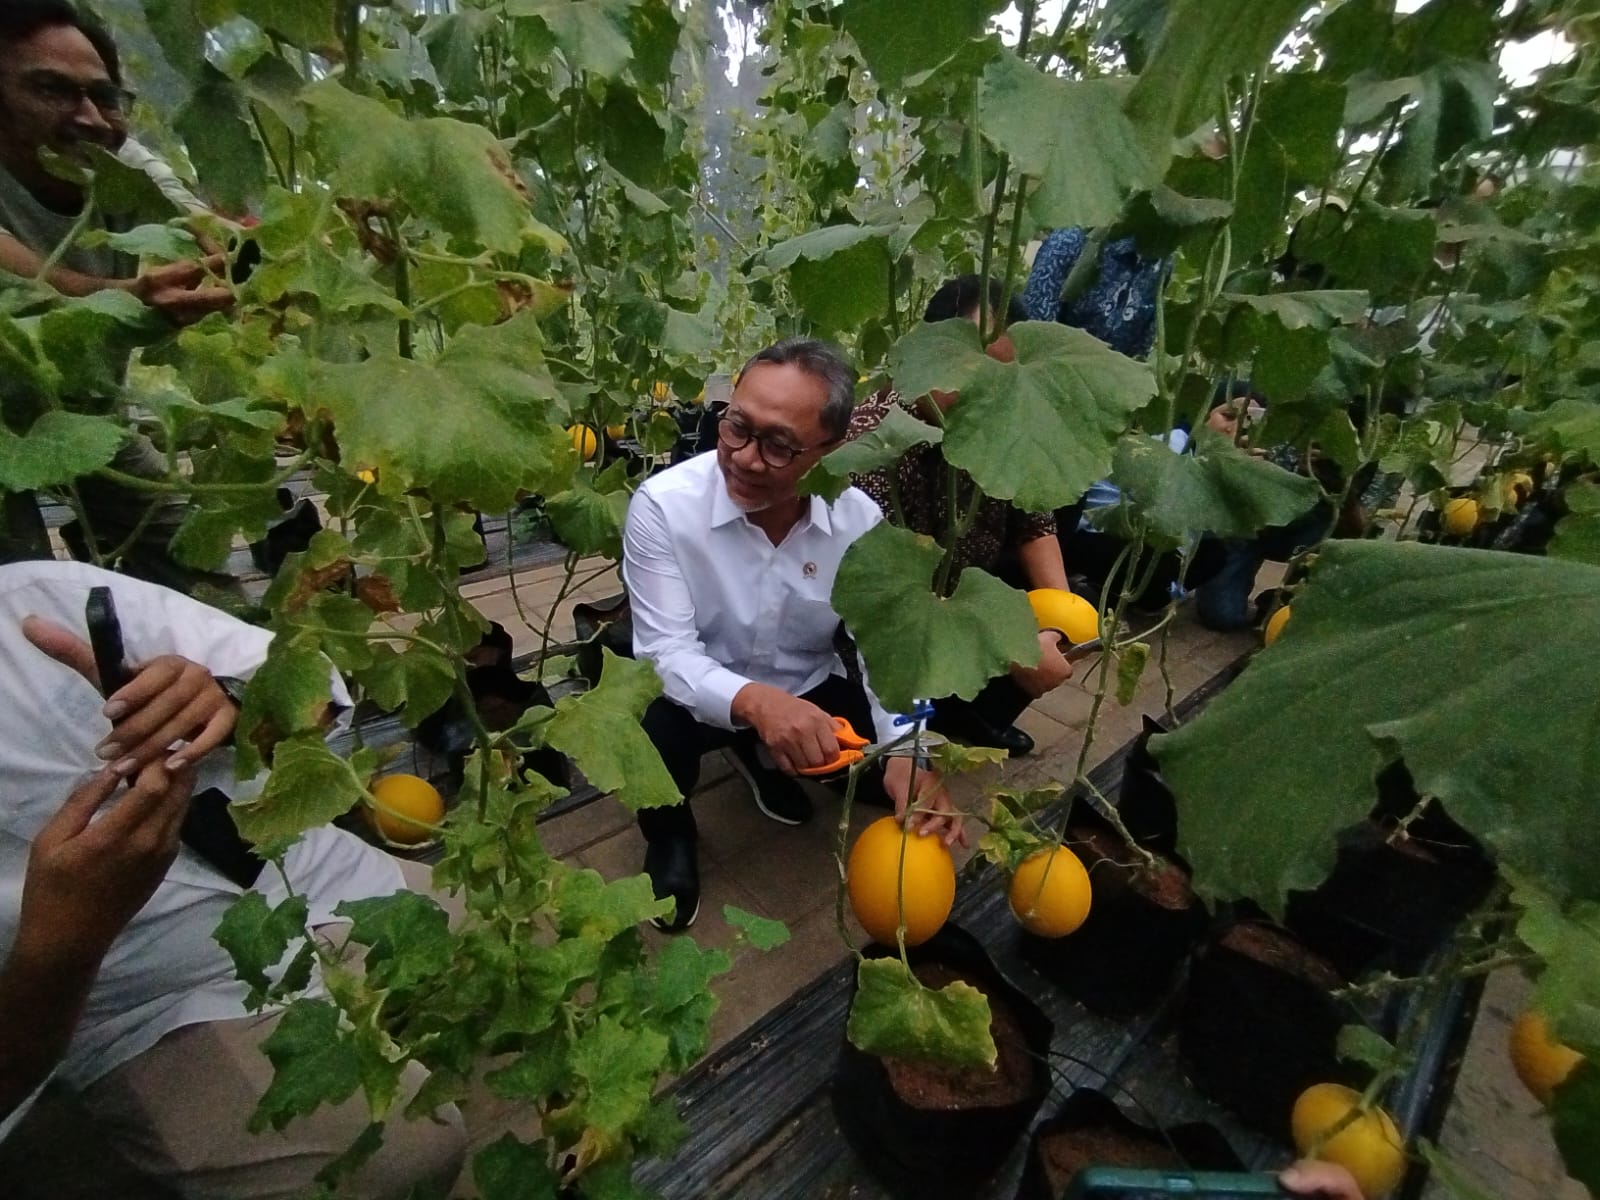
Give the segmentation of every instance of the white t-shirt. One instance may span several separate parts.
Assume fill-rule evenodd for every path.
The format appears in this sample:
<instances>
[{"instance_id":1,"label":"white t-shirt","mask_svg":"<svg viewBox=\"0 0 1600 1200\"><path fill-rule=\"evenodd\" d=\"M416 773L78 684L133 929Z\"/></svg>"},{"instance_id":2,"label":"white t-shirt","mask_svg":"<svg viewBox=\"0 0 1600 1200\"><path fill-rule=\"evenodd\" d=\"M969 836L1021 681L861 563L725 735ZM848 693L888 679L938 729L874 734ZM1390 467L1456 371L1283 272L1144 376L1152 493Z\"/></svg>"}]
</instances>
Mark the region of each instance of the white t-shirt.
<instances>
[{"instance_id":1,"label":"white t-shirt","mask_svg":"<svg viewBox=\"0 0 1600 1200\"><path fill-rule=\"evenodd\" d=\"M878 506L862 490L848 487L832 505L812 496L807 512L778 546L743 514L728 495L715 453L705 453L649 478L631 500L625 528L623 571L630 598L636 655L651 662L662 679L664 694L708 724L733 729L730 707L735 696L749 682L760 682L799 696L844 670L833 643L840 621L830 597L841 560L852 543L883 519ZM902 733L868 687L877 738L888 740Z\"/></svg>"},{"instance_id":2,"label":"white t-shirt","mask_svg":"<svg viewBox=\"0 0 1600 1200\"><path fill-rule=\"evenodd\" d=\"M48 618L87 638L84 609L91 586L111 587L130 663L168 654L183 655L218 675L247 678L261 665L272 635L178 593L80 563L40 561L0 566L0 833L0 958L9 953L16 936L29 844L75 786L100 766L93 750L110 729L98 691L77 673L43 654L24 638L20 625L30 615ZM212 938L214 928L241 890L184 847L153 897L111 946L57 1076L81 1088L150 1047L171 1031L186 1025L245 1016L244 987L234 980L231 960ZM306 833L289 851L283 865L297 892L308 899L311 925L326 924L340 902L394 893L404 885L394 859L346 832L326 826ZM261 781L235 782L232 753L224 748L200 763L197 791L214 786L237 798L259 792ZM274 905L287 896L279 872L263 870L256 888ZM334 699L347 704L349 697L335 675Z\"/></svg>"}]
</instances>

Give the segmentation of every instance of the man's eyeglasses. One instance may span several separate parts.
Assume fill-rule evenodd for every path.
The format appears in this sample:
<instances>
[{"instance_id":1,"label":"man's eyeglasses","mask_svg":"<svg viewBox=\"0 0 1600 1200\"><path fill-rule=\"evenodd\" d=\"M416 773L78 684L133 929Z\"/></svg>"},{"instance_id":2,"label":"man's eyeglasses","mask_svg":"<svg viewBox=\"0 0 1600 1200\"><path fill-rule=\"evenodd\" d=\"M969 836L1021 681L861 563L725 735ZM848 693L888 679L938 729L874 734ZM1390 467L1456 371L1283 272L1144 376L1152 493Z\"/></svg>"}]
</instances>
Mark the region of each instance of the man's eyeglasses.
<instances>
[{"instance_id":1,"label":"man's eyeglasses","mask_svg":"<svg viewBox=\"0 0 1600 1200\"><path fill-rule=\"evenodd\" d=\"M775 434L758 432L740 416L731 412L725 411L718 416L717 430L720 441L731 450L741 450L753 440L757 443L759 455L770 468L781 469L790 466L795 458L809 450L822 447L797 447Z\"/></svg>"},{"instance_id":2,"label":"man's eyeglasses","mask_svg":"<svg viewBox=\"0 0 1600 1200\"><path fill-rule=\"evenodd\" d=\"M87 98L101 113L126 114L132 107L135 97L134 93L108 80L98 80L85 84L57 72L49 71L35 71L22 76L22 83L38 99L65 114L76 111Z\"/></svg>"}]
</instances>

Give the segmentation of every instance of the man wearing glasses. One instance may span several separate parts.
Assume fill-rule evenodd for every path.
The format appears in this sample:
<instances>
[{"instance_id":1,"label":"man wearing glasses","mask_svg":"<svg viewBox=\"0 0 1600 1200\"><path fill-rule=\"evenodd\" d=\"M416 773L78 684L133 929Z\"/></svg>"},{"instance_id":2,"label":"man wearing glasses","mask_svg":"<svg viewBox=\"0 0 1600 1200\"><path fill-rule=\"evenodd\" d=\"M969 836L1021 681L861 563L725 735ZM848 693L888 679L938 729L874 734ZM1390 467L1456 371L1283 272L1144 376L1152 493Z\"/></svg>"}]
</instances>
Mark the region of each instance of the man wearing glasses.
<instances>
[{"instance_id":1,"label":"man wearing glasses","mask_svg":"<svg viewBox=\"0 0 1600 1200\"><path fill-rule=\"evenodd\" d=\"M839 563L851 544L883 518L875 502L853 487L832 504L798 494L798 480L846 434L854 399L855 370L837 349L822 342L792 337L763 350L746 365L720 422L715 454L702 454L648 479L631 502L624 537L623 573L631 600L636 654L654 664L665 690L641 721L683 797L683 803L638 813L647 844L644 867L659 898L674 897L676 911L656 925L672 933L687 928L697 916L700 895L695 821L689 805L705 751L729 747L762 812L779 823L798 826L811 816L811 803L792 775L831 762L839 751L831 717L844 717L863 735L888 741L904 732L860 678L848 672L836 647L841 624L830 598ZM916 766L918 832L964 842L964 834L935 775ZM915 763L890 757L884 770L862 776L857 797L907 812Z\"/></svg>"},{"instance_id":2,"label":"man wearing glasses","mask_svg":"<svg viewBox=\"0 0 1600 1200\"><path fill-rule=\"evenodd\" d=\"M64 295L80 297L107 290L124 290L181 326L231 306L233 293L210 273L218 262L179 262L140 271L137 259L106 246L73 245L56 254L78 227L86 200L80 186L51 172L48 157L79 158L87 145L116 152L127 140L126 111L131 97L122 86L117 51L109 36L62 0L3 0L0 4L0 274L42 280ZM95 537L106 551L128 544L125 565L131 573L183 589L196 578L172 561L167 548L187 512L181 498L169 495L152 500L90 476L76 482ZM31 494L0 493L5 519L0 528L0 562L51 556L49 541ZM166 462L146 438L132 437L109 465L122 473L157 479L166 477ZM116 397L69 397L73 406L106 412ZM90 226L114 230L113 222L96 218Z\"/></svg>"}]
</instances>

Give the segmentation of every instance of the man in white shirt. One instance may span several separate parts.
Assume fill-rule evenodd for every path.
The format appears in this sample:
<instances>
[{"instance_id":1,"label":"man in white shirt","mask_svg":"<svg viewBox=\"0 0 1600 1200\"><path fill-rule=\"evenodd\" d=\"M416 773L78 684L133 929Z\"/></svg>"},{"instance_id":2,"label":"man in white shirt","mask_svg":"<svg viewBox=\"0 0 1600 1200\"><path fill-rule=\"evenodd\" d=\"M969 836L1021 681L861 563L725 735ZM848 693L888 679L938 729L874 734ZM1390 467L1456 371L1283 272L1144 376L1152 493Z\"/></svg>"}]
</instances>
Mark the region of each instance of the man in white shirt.
<instances>
[{"instance_id":1,"label":"man in white shirt","mask_svg":"<svg viewBox=\"0 0 1600 1200\"><path fill-rule=\"evenodd\" d=\"M746 365L719 424L717 448L650 478L632 499L625 528L623 570L631 601L635 653L655 666L665 690L641 721L685 799L682 804L639 812L647 847L644 866L658 897L674 897L676 912L657 926L675 932L692 925L700 905L695 822L688 805L706 750L731 746L764 814L784 824L798 825L810 817L811 804L792 775L833 761L839 748L831 718L844 716L861 735L887 741L905 733L905 725L883 709L863 679L849 675L835 646L842 625L830 599L840 560L853 542L883 518L875 502L853 487L832 504L797 493L799 479L845 436L854 399L855 370L838 350L824 343L794 337L763 350ZM871 771L858 786L858 797L907 812L915 773L919 832L955 841L964 836L935 775L909 758L890 757L881 775Z\"/></svg>"},{"instance_id":2,"label":"man in white shirt","mask_svg":"<svg viewBox=\"0 0 1600 1200\"><path fill-rule=\"evenodd\" d=\"M259 1046L276 1025L277 1012L250 1014L230 960L211 934L242 888L183 845L142 907L113 895L95 907L135 913L123 928L38 929L39 921L74 923L73 915L40 916L40 888L49 893L52 860L79 837L75 812L105 806L90 832L136 803L150 810L151 856L169 842L174 790L218 788L237 799L260 789L260 781L234 781L231 701L217 678L247 679L263 662L272 635L169 590L74 562L31 562L0 566L0 782L0 956L8 959L0 986L24 986L23 1009L54 1002L82 1005L55 1069L55 1078L76 1091L125 1159L186 1197L297 1197L312 1189L314 1174L350 1145L370 1120L360 1095L274 1132L252 1135L244 1128L272 1074ZM309 925L321 931L341 923L333 911L341 902L388 894L404 886L397 861L342 830L326 827L308 832L288 851L280 872L263 870L253 887L275 905L287 898L286 881L309 902ZM400 1199L420 1180L450 1182L465 1150L459 1115L449 1109L437 1120L390 1122L380 1156L357 1176L355 1195ZM107 700L100 696L86 634L85 605L91 587L110 587L134 677ZM0 1026L0 1041L51 1036L51 1013L40 1013L39 1028ZM36 954L43 942L72 960L41 977ZM146 867L111 862L104 869L136 889ZM135 783L131 792L99 800L106 771ZM11 1071L28 1059L12 1045L0 1058ZM334 675L333 703L348 706L349 696ZM426 1077L415 1063L406 1084L415 1089ZM0 1011L14 1011L14 995L0 1001Z\"/></svg>"}]
</instances>

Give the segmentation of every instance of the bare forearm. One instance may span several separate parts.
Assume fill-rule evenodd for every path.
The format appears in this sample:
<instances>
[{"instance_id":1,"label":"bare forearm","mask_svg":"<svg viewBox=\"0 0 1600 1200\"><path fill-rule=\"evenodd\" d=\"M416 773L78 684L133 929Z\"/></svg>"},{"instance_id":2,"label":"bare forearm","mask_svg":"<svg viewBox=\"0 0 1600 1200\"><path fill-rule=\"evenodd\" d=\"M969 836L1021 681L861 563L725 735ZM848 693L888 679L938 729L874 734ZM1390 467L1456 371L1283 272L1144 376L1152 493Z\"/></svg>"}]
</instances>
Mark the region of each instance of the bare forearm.
<instances>
[{"instance_id":1,"label":"bare forearm","mask_svg":"<svg viewBox=\"0 0 1600 1200\"><path fill-rule=\"evenodd\" d=\"M1018 554L1024 574L1032 589L1047 588L1071 590L1058 538L1053 534L1030 540L1019 547Z\"/></svg>"},{"instance_id":2,"label":"bare forearm","mask_svg":"<svg viewBox=\"0 0 1600 1200\"><path fill-rule=\"evenodd\" d=\"M111 279L85 274L57 265L46 275L45 281L58 292L71 297L82 297L108 290L133 290L136 281ZM45 265L46 259L11 236L0 233L0 271L29 280L36 278Z\"/></svg>"},{"instance_id":3,"label":"bare forearm","mask_svg":"<svg viewBox=\"0 0 1600 1200\"><path fill-rule=\"evenodd\" d=\"M98 969L98 962L55 962L47 955L34 953L22 938L0 971L0 1121L7 1117L45 1081L65 1053Z\"/></svg>"}]
</instances>

